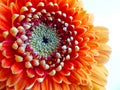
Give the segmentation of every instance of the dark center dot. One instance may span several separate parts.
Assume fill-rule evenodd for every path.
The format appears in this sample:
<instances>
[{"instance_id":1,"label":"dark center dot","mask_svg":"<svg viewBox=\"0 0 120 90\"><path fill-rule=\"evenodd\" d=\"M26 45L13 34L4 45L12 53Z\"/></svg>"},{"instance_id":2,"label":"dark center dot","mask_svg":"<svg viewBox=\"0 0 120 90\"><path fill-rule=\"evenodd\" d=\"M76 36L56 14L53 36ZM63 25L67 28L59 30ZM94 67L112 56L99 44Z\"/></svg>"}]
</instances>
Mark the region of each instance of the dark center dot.
<instances>
[{"instance_id":1,"label":"dark center dot","mask_svg":"<svg viewBox=\"0 0 120 90\"><path fill-rule=\"evenodd\" d=\"M43 36L43 43L45 43L45 44L49 43L49 39L47 37Z\"/></svg>"},{"instance_id":2,"label":"dark center dot","mask_svg":"<svg viewBox=\"0 0 120 90\"><path fill-rule=\"evenodd\" d=\"M39 26L36 26L31 33L32 33L32 36L28 37L30 38L30 44L33 49L35 53L39 54L44 57L51 55L51 53L57 51L57 48L59 44L60 39L57 33L56 34L56 30L52 30L54 29L51 27L47 27L47 26L43 24L39 24Z\"/></svg>"}]
</instances>

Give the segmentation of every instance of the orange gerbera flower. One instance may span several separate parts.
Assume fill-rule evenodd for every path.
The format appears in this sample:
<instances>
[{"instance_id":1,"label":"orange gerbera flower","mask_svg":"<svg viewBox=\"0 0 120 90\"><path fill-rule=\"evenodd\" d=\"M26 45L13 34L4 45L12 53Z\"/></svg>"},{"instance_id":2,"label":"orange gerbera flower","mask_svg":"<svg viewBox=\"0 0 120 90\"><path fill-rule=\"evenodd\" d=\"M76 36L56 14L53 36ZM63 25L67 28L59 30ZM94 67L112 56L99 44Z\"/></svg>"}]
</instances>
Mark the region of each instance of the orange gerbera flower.
<instances>
[{"instance_id":1,"label":"orange gerbera flower","mask_svg":"<svg viewBox=\"0 0 120 90\"><path fill-rule=\"evenodd\" d=\"M92 23L92 18L90 14L86 13L82 6L81 1L77 0L0 0L0 90L105 90L107 71L104 65L109 58L110 50L109 46L105 44L108 40L108 32L106 28L102 27L95 27Z\"/></svg>"}]
</instances>

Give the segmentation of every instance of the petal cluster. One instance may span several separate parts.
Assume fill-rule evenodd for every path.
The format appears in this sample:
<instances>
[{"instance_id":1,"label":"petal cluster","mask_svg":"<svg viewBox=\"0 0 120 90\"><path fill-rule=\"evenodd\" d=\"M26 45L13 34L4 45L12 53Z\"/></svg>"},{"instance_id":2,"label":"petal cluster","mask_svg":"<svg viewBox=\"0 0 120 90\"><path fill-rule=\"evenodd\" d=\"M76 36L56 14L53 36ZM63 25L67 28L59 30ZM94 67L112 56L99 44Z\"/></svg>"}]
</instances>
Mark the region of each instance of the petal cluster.
<instances>
[{"instance_id":1,"label":"petal cluster","mask_svg":"<svg viewBox=\"0 0 120 90\"><path fill-rule=\"evenodd\" d=\"M107 28L98 26L98 27L94 26L92 22L92 15L88 14L84 9L81 1L77 0L0 0L0 90L105 90L107 71L104 65L109 59L109 55L111 51L110 47L106 44L108 40L108 32Z\"/></svg>"}]
</instances>

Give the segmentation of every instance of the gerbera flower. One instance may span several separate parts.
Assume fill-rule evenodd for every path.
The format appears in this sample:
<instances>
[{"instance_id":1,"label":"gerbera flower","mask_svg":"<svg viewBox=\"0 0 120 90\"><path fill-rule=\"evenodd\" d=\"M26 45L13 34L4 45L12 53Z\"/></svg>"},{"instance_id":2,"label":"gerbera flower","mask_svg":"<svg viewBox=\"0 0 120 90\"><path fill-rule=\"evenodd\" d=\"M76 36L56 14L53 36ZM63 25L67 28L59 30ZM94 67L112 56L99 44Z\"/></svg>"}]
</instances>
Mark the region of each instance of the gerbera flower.
<instances>
[{"instance_id":1,"label":"gerbera flower","mask_svg":"<svg viewBox=\"0 0 120 90\"><path fill-rule=\"evenodd\" d=\"M92 22L92 16L83 9L82 2L78 0L0 0L0 89L3 90L105 90L107 71L104 65L109 58L110 50L109 46L105 45L108 40L108 32L106 28L102 27L95 27Z\"/></svg>"}]
</instances>

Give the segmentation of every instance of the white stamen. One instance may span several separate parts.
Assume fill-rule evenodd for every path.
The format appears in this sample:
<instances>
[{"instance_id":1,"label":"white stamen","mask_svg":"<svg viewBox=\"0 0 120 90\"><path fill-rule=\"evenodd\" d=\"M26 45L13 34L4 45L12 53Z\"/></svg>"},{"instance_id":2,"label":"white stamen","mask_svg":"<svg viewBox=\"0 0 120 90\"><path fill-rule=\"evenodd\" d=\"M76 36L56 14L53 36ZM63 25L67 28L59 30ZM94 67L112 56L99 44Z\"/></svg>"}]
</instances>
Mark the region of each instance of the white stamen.
<instances>
[{"instance_id":1,"label":"white stamen","mask_svg":"<svg viewBox=\"0 0 120 90\"><path fill-rule=\"evenodd\" d=\"M57 58L61 58L61 54L60 53L56 53Z\"/></svg>"},{"instance_id":2,"label":"white stamen","mask_svg":"<svg viewBox=\"0 0 120 90\"><path fill-rule=\"evenodd\" d=\"M72 42L74 38L71 36L70 38Z\"/></svg>"},{"instance_id":3,"label":"white stamen","mask_svg":"<svg viewBox=\"0 0 120 90\"><path fill-rule=\"evenodd\" d=\"M52 6L54 6L52 1L51 3L50 1L49 5Z\"/></svg>"},{"instance_id":4,"label":"white stamen","mask_svg":"<svg viewBox=\"0 0 120 90\"><path fill-rule=\"evenodd\" d=\"M71 53L72 51L72 49L70 48L68 48L68 53Z\"/></svg>"},{"instance_id":5,"label":"white stamen","mask_svg":"<svg viewBox=\"0 0 120 90\"><path fill-rule=\"evenodd\" d=\"M71 65L70 70L74 70L74 65Z\"/></svg>"},{"instance_id":6,"label":"white stamen","mask_svg":"<svg viewBox=\"0 0 120 90\"><path fill-rule=\"evenodd\" d=\"M29 22L32 20L30 18L26 18L26 21Z\"/></svg>"},{"instance_id":7,"label":"white stamen","mask_svg":"<svg viewBox=\"0 0 120 90\"><path fill-rule=\"evenodd\" d=\"M32 3L31 2L27 2L26 5L27 6L32 6Z\"/></svg>"},{"instance_id":8,"label":"white stamen","mask_svg":"<svg viewBox=\"0 0 120 90\"><path fill-rule=\"evenodd\" d=\"M54 3L54 6L58 6L58 4L56 3Z\"/></svg>"},{"instance_id":9,"label":"white stamen","mask_svg":"<svg viewBox=\"0 0 120 90\"><path fill-rule=\"evenodd\" d=\"M30 29L31 27L31 25L25 24L24 25L25 30L26 29Z\"/></svg>"},{"instance_id":10,"label":"white stamen","mask_svg":"<svg viewBox=\"0 0 120 90\"><path fill-rule=\"evenodd\" d=\"M10 34L9 33L8 31L4 31L2 34L3 37L6 38L8 38L6 37Z\"/></svg>"},{"instance_id":11,"label":"white stamen","mask_svg":"<svg viewBox=\"0 0 120 90\"><path fill-rule=\"evenodd\" d=\"M65 23L65 25L67 28L69 24L67 23Z\"/></svg>"},{"instance_id":12,"label":"white stamen","mask_svg":"<svg viewBox=\"0 0 120 90\"><path fill-rule=\"evenodd\" d=\"M69 60L70 59L70 55L67 55L66 58L66 60Z\"/></svg>"},{"instance_id":13,"label":"white stamen","mask_svg":"<svg viewBox=\"0 0 120 90\"><path fill-rule=\"evenodd\" d=\"M44 79L45 78L39 78L36 80L40 83L42 83Z\"/></svg>"},{"instance_id":14,"label":"white stamen","mask_svg":"<svg viewBox=\"0 0 120 90\"><path fill-rule=\"evenodd\" d=\"M36 6L40 6L44 7L45 6L44 2L38 2L40 3Z\"/></svg>"},{"instance_id":15,"label":"white stamen","mask_svg":"<svg viewBox=\"0 0 120 90\"><path fill-rule=\"evenodd\" d=\"M18 45L21 45L23 42L19 37L16 41Z\"/></svg>"},{"instance_id":16,"label":"white stamen","mask_svg":"<svg viewBox=\"0 0 120 90\"><path fill-rule=\"evenodd\" d=\"M67 27L63 27L63 30L66 31L67 31Z\"/></svg>"},{"instance_id":17,"label":"white stamen","mask_svg":"<svg viewBox=\"0 0 120 90\"><path fill-rule=\"evenodd\" d=\"M25 6L23 6L20 11L22 13L28 11L28 8Z\"/></svg>"},{"instance_id":18,"label":"white stamen","mask_svg":"<svg viewBox=\"0 0 120 90\"><path fill-rule=\"evenodd\" d=\"M22 54L23 53L25 52L25 47L22 47L22 46L18 48L18 52Z\"/></svg>"},{"instance_id":19,"label":"white stamen","mask_svg":"<svg viewBox=\"0 0 120 90\"><path fill-rule=\"evenodd\" d=\"M56 12L60 15L62 15L62 11L58 11Z\"/></svg>"},{"instance_id":20,"label":"white stamen","mask_svg":"<svg viewBox=\"0 0 120 90\"><path fill-rule=\"evenodd\" d=\"M62 62L59 64L63 67L64 66L64 62Z\"/></svg>"},{"instance_id":21,"label":"white stamen","mask_svg":"<svg viewBox=\"0 0 120 90\"><path fill-rule=\"evenodd\" d=\"M25 19L25 15L20 15L19 18L19 22L20 22Z\"/></svg>"},{"instance_id":22,"label":"white stamen","mask_svg":"<svg viewBox=\"0 0 120 90\"><path fill-rule=\"evenodd\" d=\"M74 34L77 35L77 31L74 31Z\"/></svg>"},{"instance_id":23,"label":"white stamen","mask_svg":"<svg viewBox=\"0 0 120 90\"><path fill-rule=\"evenodd\" d=\"M42 9L41 12L45 14L47 13L46 9Z\"/></svg>"},{"instance_id":24,"label":"white stamen","mask_svg":"<svg viewBox=\"0 0 120 90\"><path fill-rule=\"evenodd\" d=\"M12 36L16 36L19 31L18 30L16 27L12 27L10 30L10 32Z\"/></svg>"},{"instance_id":25,"label":"white stamen","mask_svg":"<svg viewBox=\"0 0 120 90\"><path fill-rule=\"evenodd\" d=\"M27 15L28 18L32 18L32 14L31 13Z\"/></svg>"},{"instance_id":26,"label":"white stamen","mask_svg":"<svg viewBox=\"0 0 120 90\"><path fill-rule=\"evenodd\" d=\"M55 12L51 12L51 14L55 15Z\"/></svg>"},{"instance_id":27,"label":"white stamen","mask_svg":"<svg viewBox=\"0 0 120 90\"><path fill-rule=\"evenodd\" d=\"M76 39L75 41L75 45L78 45L79 43Z\"/></svg>"},{"instance_id":28,"label":"white stamen","mask_svg":"<svg viewBox=\"0 0 120 90\"><path fill-rule=\"evenodd\" d=\"M32 68L32 64L29 62L25 62L25 67L28 68Z\"/></svg>"},{"instance_id":29,"label":"white stamen","mask_svg":"<svg viewBox=\"0 0 120 90\"><path fill-rule=\"evenodd\" d=\"M66 44L65 46L64 44L62 47L63 50L66 50L67 48Z\"/></svg>"},{"instance_id":30,"label":"white stamen","mask_svg":"<svg viewBox=\"0 0 120 90\"><path fill-rule=\"evenodd\" d=\"M24 41L28 39L29 38L25 35L23 35L19 38L22 38L20 39Z\"/></svg>"},{"instance_id":31,"label":"white stamen","mask_svg":"<svg viewBox=\"0 0 120 90\"><path fill-rule=\"evenodd\" d=\"M70 26L74 29L76 27L73 25Z\"/></svg>"},{"instance_id":32,"label":"white stamen","mask_svg":"<svg viewBox=\"0 0 120 90\"><path fill-rule=\"evenodd\" d=\"M40 63L42 66L46 64L45 60L41 60L43 61L40 61Z\"/></svg>"},{"instance_id":33,"label":"white stamen","mask_svg":"<svg viewBox=\"0 0 120 90\"><path fill-rule=\"evenodd\" d=\"M25 60L30 61L34 60L33 59L33 56L31 55L27 55L25 58Z\"/></svg>"},{"instance_id":34,"label":"white stamen","mask_svg":"<svg viewBox=\"0 0 120 90\"><path fill-rule=\"evenodd\" d=\"M60 18L56 19L59 21L57 22L61 22L61 19Z\"/></svg>"},{"instance_id":35,"label":"white stamen","mask_svg":"<svg viewBox=\"0 0 120 90\"><path fill-rule=\"evenodd\" d=\"M35 75L32 73L27 71L27 75L29 78L33 78Z\"/></svg>"},{"instance_id":36,"label":"white stamen","mask_svg":"<svg viewBox=\"0 0 120 90\"><path fill-rule=\"evenodd\" d=\"M46 15L50 17L52 15L50 13L46 13L48 14Z\"/></svg>"},{"instance_id":37,"label":"white stamen","mask_svg":"<svg viewBox=\"0 0 120 90\"><path fill-rule=\"evenodd\" d=\"M73 32L69 31L70 35L72 35L72 33Z\"/></svg>"},{"instance_id":38,"label":"white stamen","mask_svg":"<svg viewBox=\"0 0 120 90\"><path fill-rule=\"evenodd\" d=\"M79 51L80 50L79 46L75 46L75 51Z\"/></svg>"},{"instance_id":39,"label":"white stamen","mask_svg":"<svg viewBox=\"0 0 120 90\"><path fill-rule=\"evenodd\" d=\"M77 53L75 57L76 58L78 58L79 54Z\"/></svg>"},{"instance_id":40,"label":"white stamen","mask_svg":"<svg viewBox=\"0 0 120 90\"><path fill-rule=\"evenodd\" d=\"M13 14L12 19L12 24L15 20L16 19L19 17L19 14Z\"/></svg>"},{"instance_id":41,"label":"white stamen","mask_svg":"<svg viewBox=\"0 0 120 90\"><path fill-rule=\"evenodd\" d=\"M66 21L61 21L62 24L66 23L64 22Z\"/></svg>"},{"instance_id":42,"label":"white stamen","mask_svg":"<svg viewBox=\"0 0 120 90\"><path fill-rule=\"evenodd\" d=\"M72 22L73 18L71 15L69 18Z\"/></svg>"},{"instance_id":43,"label":"white stamen","mask_svg":"<svg viewBox=\"0 0 120 90\"><path fill-rule=\"evenodd\" d=\"M33 17L33 18L38 19L39 19L39 17L36 13Z\"/></svg>"},{"instance_id":44,"label":"white stamen","mask_svg":"<svg viewBox=\"0 0 120 90\"><path fill-rule=\"evenodd\" d=\"M23 57L19 56L20 55L15 55L15 58L16 62L22 62L23 61Z\"/></svg>"},{"instance_id":45,"label":"white stamen","mask_svg":"<svg viewBox=\"0 0 120 90\"><path fill-rule=\"evenodd\" d=\"M48 20L51 21L54 19L52 17L48 17Z\"/></svg>"},{"instance_id":46,"label":"white stamen","mask_svg":"<svg viewBox=\"0 0 120 90\"><path fill-rule=\"evenodd\" d=\"M50 72L49 73L50 76L54 76L56 74L56 70L53 70Z\"/></svg>"},{"instance_id":47,"label":"white stamen","mask_svg":"<svg viewBox=\"0 0 120 90\"><path fill-rule=\"evenodd\" d=\"M34 60L33 62L34 66L39 66L40 62L39 64L39 60Z\"/></svg>"},{"instance_id":48,"label":"white stamen","mask_svg":"<svg viewBox=\"0 0 120 90\"><path fill-rule=\"evenodd\" d=\"M42 16L41 12L37 12L37 14L40 18Z\"/></svg>"},{"instance_id":49,"label":"white stamen","mask_svg":"<svg viewBox=\"0 0 120 90\"><path fill-rule=\"evenodd\" d=\"M35 8L31 8L30 11L31 12L35 12L37 10Z\"/></svg>"},{"instance_id":50,"label":"white stamen","mask_svg":"<svg viewBox=\"0 0 120 90\"><path fill-rule=\"evenodd\" d=\"M69 4L67 3L64 5L67 7L69 7Z\"/></svg>"},{"instance_id":51,"label":"white stamen","mask_svg":"<svg viewBox=\"0 0 120 90\"><path fill-rule=\"evenodd\" d=\"M60 59L58 57L57 62L58 63L60 63Z\"/></svg>"},{"instance_id":52,"label":"white stamen","mask_svg":"<svg viewBox=\"0 0 120 90\"><path fill-rule=\"evenodd\" d=\"M66 13L63 13L63 17L67 18L65 17L67 16Z\"/></svg>"},{"instance_id":53,"label":"white stamen","mask_svg":"<svg viewBox=\"0 0 120 90\"><path fill-rule=\"evenodd\" d=\"M22 27L24 26L19 26L18 28L19 32L24 32L26 30Z\"/></svg>"},{"instance_id":54,"label":"white stamen","mask_svg":"<svg viewBox=\"0 0 120 90\"><path fill-rule=\"evenodd\" d=\"M60 64L56 69L56 71L61 71L62 70L62 66Z\"/></svg>"},{"instance_id":55,"label":"white stamen","mask_svg":"<svg viewBox=\"0 0 120 90\"><path fill-rule=\"evenodd\" d=\"M2 48L2 43L0 41L0 52Z\"/></svg>"},{"instance_id":56,"label":"white stamen","mask_svg":"<svg viewBox=\"0 0 120 90\"><path fill-rule=\"evenodd\" d=\"M47 64L46 64L42 66L44 67L43 68L46 70L47 70L51 67Z\"/></svg>"},{"instance_id":57,"label":"white stamen","mask_svg":"<svg viewBox=\"0 0 120 90\"><path fill-rule=\"evenodd\" d=\"M66 75L65 73L65 76L70 76L71 73L69 71Z\"/></svg>"},{"instance_id":58,"label":"white stamen","mask_svg":"<svg viewBox=\"0 0 120 90\"><path fill-rule=\"evenodd\" d=\"M67 38L68 43L70 43L71 39L70 41L70 38Z\"/></svg>"}]
</instances>

